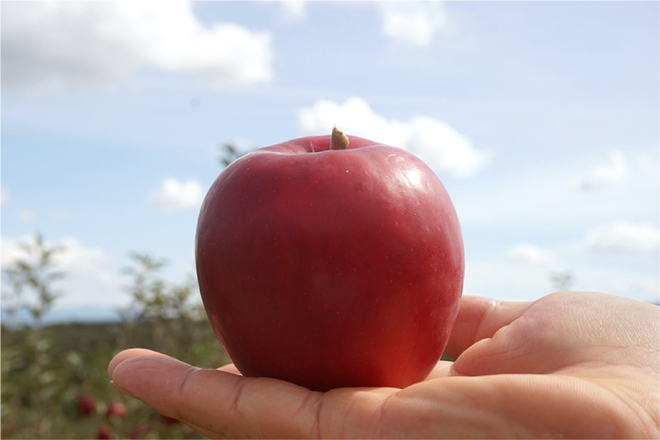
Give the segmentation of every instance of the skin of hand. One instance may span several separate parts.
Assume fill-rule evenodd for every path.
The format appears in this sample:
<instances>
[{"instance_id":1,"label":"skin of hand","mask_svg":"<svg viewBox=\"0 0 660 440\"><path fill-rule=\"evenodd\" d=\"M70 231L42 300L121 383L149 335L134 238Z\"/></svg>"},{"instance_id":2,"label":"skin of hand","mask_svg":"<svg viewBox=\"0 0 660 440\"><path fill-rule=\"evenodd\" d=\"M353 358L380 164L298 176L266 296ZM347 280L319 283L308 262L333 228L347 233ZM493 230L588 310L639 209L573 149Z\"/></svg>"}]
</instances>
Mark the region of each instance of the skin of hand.
<instances>
[{"instance_id":1,"label":"skin of hand","mask_svg":"<svg viewBox=\"0 0 660 440\"><path fill-rule=\"evenodd\" d=\"M162 354L142 349L132 349L121 352L110 363L108 372L115 386L123 392L142 401L164 415L178 419L207 437L334 438L357 437L512 438L659 438L660 431L660 307L638 301L600 293L584 292L558 292L532 302L502 302L479 297L463 296L458 318L446 351L456 362L441 361L427 379L404 389L388 388L341 388L324 393L316 392L276 379L242 377L232 364L216 370L196 368Z\"/></svg>"}]
</instances>

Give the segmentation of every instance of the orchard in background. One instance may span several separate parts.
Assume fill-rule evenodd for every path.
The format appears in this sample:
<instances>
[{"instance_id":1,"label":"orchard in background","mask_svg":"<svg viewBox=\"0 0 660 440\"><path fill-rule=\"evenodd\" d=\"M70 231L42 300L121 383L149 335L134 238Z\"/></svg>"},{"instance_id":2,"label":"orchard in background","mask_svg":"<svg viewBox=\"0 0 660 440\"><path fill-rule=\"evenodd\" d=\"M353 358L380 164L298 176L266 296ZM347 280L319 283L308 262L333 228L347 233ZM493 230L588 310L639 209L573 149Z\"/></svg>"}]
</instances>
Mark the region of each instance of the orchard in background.
<instances>
[{"instance_id":1,"label":"orchard in background","mask_svg":"<svg viewBox=\"0 0 660 440\"><path fill-rule=\"evenodd\" d=\"M228 363L228 359L220 347L201 306L191 300L198 295L196 285L191 279L179 284L168 283L159 275L166 262L146 255L136 254L131 256L132 264L123 271L127 281L126 290L133 300L130 310L124 310L121 322L90 324L73 323L44 326L43 319L64 292L59 292L57 282L67 275L57 268L57 258L67 249L47 246L43 238L37 234L30 242L21 243L26 257L18 260L4 271L2 293L6 316L2 323L2 375L1 438L204 438L199 434L175 420L162 416L140 402L117 391L108 381L107 366L111 358L122 349L139 346L161 351L196 365L215 367ZM30 317L30 326L16 318L26 309Z\"/></svg>"}]
</instances>

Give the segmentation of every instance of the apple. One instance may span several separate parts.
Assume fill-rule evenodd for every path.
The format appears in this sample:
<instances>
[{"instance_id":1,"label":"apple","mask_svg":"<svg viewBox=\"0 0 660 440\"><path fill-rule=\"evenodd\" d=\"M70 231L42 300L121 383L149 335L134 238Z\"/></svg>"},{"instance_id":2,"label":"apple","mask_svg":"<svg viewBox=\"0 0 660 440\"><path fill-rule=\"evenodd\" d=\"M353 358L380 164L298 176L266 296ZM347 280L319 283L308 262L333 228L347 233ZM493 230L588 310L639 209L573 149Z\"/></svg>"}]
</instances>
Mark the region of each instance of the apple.
<instances>
[{"instance_id":1,"label":"apple","mask_svg":"<svg viewBox=\"0 0 660 440\"><path fill-rule=\"evenodd\" d=\"M127 414L126 406L122 403L118 402L113 402L108 405L106 412L106 417L110 418L112 415L116 416L120 418L125 418Z\"/></svg>"},{"instance_id":2,"label":"apple","mask_svg":"<svg viewBox=\"0 0 660 440\"><path fill-rule=\"evenodd\" d=\"M99 439L103 440L107 439L111 439L113 438L110 430L107 426L103 425L98 428L96 438Z\"/></svg>"},{"instance_id":3,"label":"apple","mask_svg":"<svg viewBox=\"0 0 660 440\"><path fill-rule=\"evenodd\" d=\"M89 395L82 395L78 400L77 405L79 414L85 417L91 416L92 414L96 413L97 408L96 407L96 401L94 397Z\"/></svg>"},{"instance_id":4,"label":"apple","mask_svg":"<svg viewBox=\"0 0 660 440\"><path fill-rule=\"evenodd\" d=\"M222 345L236 367L244 376L277 378L320 391L341 387L404 387L424 379L441 357L456 318L463 286L464 256L462 236L457 215L449 196L440 180L424 162L406 151L358 137L345 135L335 128L332 135L302 138L258 149L238 159L223 170L208 191L199 214L195 242L196 266L201 296L210 321Z\"/></svg>"}]
</instances>

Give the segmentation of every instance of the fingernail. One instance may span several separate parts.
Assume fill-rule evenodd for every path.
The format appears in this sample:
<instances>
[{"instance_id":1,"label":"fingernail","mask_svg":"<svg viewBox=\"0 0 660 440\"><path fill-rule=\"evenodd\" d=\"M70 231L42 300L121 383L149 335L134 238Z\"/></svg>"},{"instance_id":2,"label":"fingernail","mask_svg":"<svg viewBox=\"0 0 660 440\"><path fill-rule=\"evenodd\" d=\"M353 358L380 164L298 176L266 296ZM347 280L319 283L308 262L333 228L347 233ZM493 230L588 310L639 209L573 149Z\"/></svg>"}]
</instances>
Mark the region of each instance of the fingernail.
<instances>
[{"instance_id":1,"label":"fingernail","mask_svg":"<svg viewBox=\"0 0 660 440\"><path fill-rule=\"evenodd\" d=\"M455 369L455 364L452 364L449 369L449 376L463 376L465 375L459 372Z\"/></svg>"}]
</instances>

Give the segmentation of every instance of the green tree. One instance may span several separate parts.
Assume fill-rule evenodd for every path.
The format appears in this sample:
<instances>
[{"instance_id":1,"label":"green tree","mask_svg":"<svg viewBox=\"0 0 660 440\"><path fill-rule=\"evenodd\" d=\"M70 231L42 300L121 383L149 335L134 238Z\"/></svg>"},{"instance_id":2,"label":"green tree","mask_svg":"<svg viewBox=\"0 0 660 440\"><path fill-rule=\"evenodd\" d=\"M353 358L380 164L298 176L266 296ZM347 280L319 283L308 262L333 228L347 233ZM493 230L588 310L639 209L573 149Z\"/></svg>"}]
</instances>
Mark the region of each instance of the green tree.
<instances>
[{"instance_id":1,"label":"green tree","mask_svg":"<svg viewBox=\"0 0 660 440\"><path fill-rule=\"evenodd\" d=\"M123 314L126 331L122 345L126 347L140 346L164 352L176 357L207 365L211 362L227 363L228 359L214 335L199 298L198 286L194 277L190 276L180 283L167 282L163 277L161 272L167 261L144 254L135 253L131 255L132 264L122 270L131 282L125 287L132 299L130 309Z\"/></svg>"},{"instance_id":2,"label":"green tree","mask_svg":"<svg viewBox=\"0 0 660 440\"><path fill-rule=\"evenodd\" d=\"M2 416L3 426L7 418L6 405L9 410L19 407L27 409L28 425L35 437L49 436L53 427L53 419L46 417L47 407L61 389L61 384L57 383L57 378L50 368L52 363L51 340L44 332L44 318L60 296L60 292L54 289L53 284L65 276L64 272L57 270L56 256L66 250L61 246L48 246L40 234L36 234L30 241L22 242L18 245L23 255L12 262L4 272L4 279L10 289L3 289L3 300L7 300L12 306L10 310L12 314L17 314L23 309L28 311L31 322L27 325L21 325L13 319L12 325L18 326L15 333L3 333L2 368ZM21 344L11 344L11 337L20 338Z\"/></svg>"}]
</instances>

